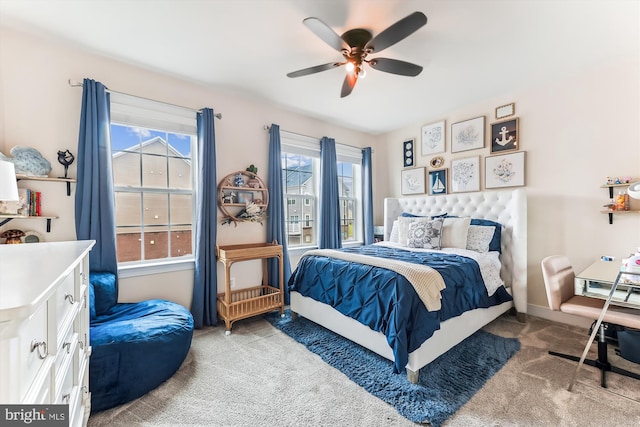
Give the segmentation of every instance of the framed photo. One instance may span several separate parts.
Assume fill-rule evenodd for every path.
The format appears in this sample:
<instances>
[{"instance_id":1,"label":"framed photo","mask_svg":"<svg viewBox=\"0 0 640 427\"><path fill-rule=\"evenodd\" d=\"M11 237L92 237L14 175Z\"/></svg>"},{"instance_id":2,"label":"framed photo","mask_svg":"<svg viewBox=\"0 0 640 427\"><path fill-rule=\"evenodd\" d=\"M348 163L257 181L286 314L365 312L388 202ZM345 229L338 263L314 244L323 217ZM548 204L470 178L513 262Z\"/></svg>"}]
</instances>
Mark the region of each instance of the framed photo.
<instances>
[{"instance_id":1,"label":"framed photo","mask_svg":"<svg viewBox=\"0 0 640 427\"><path fill-rule=\"evenodd\" d=\"M425 192L425 179L426 167L417 167L419 168L407 169L401 171L401 190L403 195L424 194Z\"/></svg>"},{"instance_id":2,"label":"framed photo","mask_svg":"<svg viewBox=\"0 0 640 427\"><path fill-rule=\"evenodd\" d=\"M491 124L491 153L517 150L519 146L518 118L514 118L512 119Z\"/></svg>"},{"instance_id":3,"label":"framed photo","mask_svg":"<svg viewBox=\"0 0 640 427\"><path fill-rule=\"evenodd\" d=\"M463 192L480 191L479 164L479 156L459 159L455 159L451 161L451 192Z\"/></svg>"},{"instance_id":4,"label":"framed photo","mask_svg":"<svg viewBox=\"0 0 640 427\"><path fill-rule=\"evenodd\" d=\"M250 202L253 202L254 196L253 192L249 191L237 191L237 202L235 203L242 204L246 204Z\"/></svg>"},{"instance_id":5,"label":"framed photo","mask_svg":"<svg viewBox=\"0 0 640 427\"><path fill-rule=\"evenodd\" d=\"M445 121L441 121L433 124L426 125L422 127L422 146L421 155L425 156L445 152Z\"/></svg>"},{"instance_id":6,"label":"framed photo","mask_svg":"<svg viewBox=\"0 0 640 427\"><path fill-rule=\"evenodd\" d=\"M430 195L447 194L447 169L442 169L440 170L429 171L429 188L428 194Z\"/></svg>"},{"instance_id":7,"label":"framed photo","mask_svg":"<svg viewBox=\"0 0 640 427\"><path fill-rule=\"evenodd\" d=\"M403 167L414 167L414 161L415 143L414 139L408 139L403 142Z\"/></svg>"},{"instance_id":8,"label":"framed photo","mask_svg":"<svg viewBox=\"0 0 640 427\"><path fill-rule=\"evenodd\" d=\"M484 147L484 134L485 116L475 118L452 124L451 133L451 152L453 153L482 148Z\"/></svg>"},{"instance_id":9,"label":"framed photo","mask_svg":"<svg viewBox=\"0 0 640 427\"><path fill-rule=\"evenodd\" d=\"M515 153L485 157L485 188L497 188L519 186L525 186L525 151Z\"/></svg>"},{"instance_id":10,"label":"framed photo","mask_svg":"<svg viewBox=\"0 0 640 427\"><path fill-rule=\"evenodd\" d=\"M502 118L511 116L515 114L515 107L514 103L510 103L502 106L497 107L495 110L495 116L496 120Z\"/></svg>"}]
</instances>

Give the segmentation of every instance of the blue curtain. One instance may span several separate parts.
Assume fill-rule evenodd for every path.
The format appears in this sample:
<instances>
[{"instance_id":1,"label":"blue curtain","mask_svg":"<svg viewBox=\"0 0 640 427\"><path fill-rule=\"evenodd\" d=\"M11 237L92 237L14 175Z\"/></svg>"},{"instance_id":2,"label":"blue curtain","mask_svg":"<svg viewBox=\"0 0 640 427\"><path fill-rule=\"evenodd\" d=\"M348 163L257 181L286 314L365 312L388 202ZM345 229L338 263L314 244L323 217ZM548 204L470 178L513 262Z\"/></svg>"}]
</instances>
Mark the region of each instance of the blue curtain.
<instances>
[{"instance_id":1,"label":"blue curtain","mask_svg":"<svg viewBox=\"0 0 640 427\"><path fill-rule=\"evenodd\" d=\"M342 247L341 240L340 215L337 164L337 160L335 142L334 138L323 137L321 140L321 164L320 173L321 177L320 202L319 249L336 249Z\"/></svg>"},{"instance_id":2,"label":"blue curtain","mask_svg":"<svg viewBox=\"0 0 640 427\"><path fill-rule=\"evenodd\" d=\"M191 309L194 319L194 327L199 328L206 325L217 325L217 310L216 303L217 291L216 250L217 225L216 221L217 215L216 152L215 142L214 113L211 108L204 108L197 116L197 142L198 164L197 178L198 184L196 207L195 242L195 266L193 295Z\"/></svg>"},{"instance_id":3,"label":"blue curtain","mask_svg":"<svg viewBox=\"0 0 640 427\"><path fill-rule=\"evenodd\" d=\"M370 147L362 149L362 172L363 194L364 237L364 245L373 244L374 240L373 204L372 179L372 151Z\"/></svg>"},{"instance_id":4,"label":"blue curtain","mask_svg":"<svg viewBox=\"0 0 640 427\"><path fill-rule=\"evenodd\" d=\"M78 144L77 181L75 196L75 222L77 239L97 241L90 253L90 270L117 273L115 214L110 136L110 118L109 97L103 84L90 79L84 79Z\"/></svg>"},{"instance_id":5,"label":"blue curtain","mask_svg":"<svg viewBox=\"0 0 640 427\"><path fill-rule=\"evenodd\" d=\"M269 204L267 210L267 242L276 241L283 246L284 281L283 285L285 296L285 304L289 304L289 293L287 284L291 275L291 269L287 246L287 238L285 226L285 205L282 182L281 141L280 136L279 125L272 124L270 128L269 154L268 167L268 188L271 202ZM268 259L268 273L269 283L274 285L279 283L279 268L277 259Z\"/></svg>"}]
</instances>

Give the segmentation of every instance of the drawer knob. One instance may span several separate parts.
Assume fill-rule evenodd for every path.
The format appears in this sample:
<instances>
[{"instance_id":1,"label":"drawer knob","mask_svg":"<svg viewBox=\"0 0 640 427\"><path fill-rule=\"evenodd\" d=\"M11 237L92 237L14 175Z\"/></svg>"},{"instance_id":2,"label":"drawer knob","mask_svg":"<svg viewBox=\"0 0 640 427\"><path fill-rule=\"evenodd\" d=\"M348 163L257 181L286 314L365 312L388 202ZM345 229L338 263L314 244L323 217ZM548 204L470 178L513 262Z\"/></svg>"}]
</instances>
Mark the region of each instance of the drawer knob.
<instances>
[{"instance_id":1,"label":"drawer knob","mask_svg":"<svg viewBox=\"0 0 640 427\"><path fill-rule=\"evenodd\" d=\"M70 394L66 394L62 396L62 402L66 404L68 404L70 401Z\"/></svg>"},{"instance_id":2,"label":"drawer knob","mask_svg":"<svg viewBox=\"0 0 640 427\"><path fill-rule=\"evenodd\" d=\"M47 355L47 345L45 341L37 341L33 340L31 344L31 350L29 351L33 352L37 350L37 354L40 359L45 359Z\"/></svg>"},{"instance_id":3,"label":"drawer knob","mask_svg":"<svg viewBox=\"0 0 640 427\"><path fill-rule=\"evenodd\" d=\"M66 293L64 298L69 301L70 304L74 304L75 301L73 296L74 295Z\"/></svg>"}]
</instances>

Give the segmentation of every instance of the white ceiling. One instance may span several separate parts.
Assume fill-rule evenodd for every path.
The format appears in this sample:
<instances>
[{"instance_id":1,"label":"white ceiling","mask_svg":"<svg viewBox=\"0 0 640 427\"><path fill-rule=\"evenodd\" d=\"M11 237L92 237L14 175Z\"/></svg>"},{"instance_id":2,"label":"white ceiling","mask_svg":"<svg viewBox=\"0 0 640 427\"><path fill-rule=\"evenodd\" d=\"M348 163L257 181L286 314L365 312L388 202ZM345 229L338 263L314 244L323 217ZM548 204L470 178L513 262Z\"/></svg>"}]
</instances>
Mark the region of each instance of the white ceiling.
<instances>
[{"instance_id":1,"label":"white ceiling","mask_svg":"<svg viewBox=\"0 0 640 427\"><path fill-rule=\"evenodd\" d=\"M419 122L433 121L447 116L450 111L489 99L502 98L509 101L512 93L541 83L550 78L570 75L624 55L639 56L640 1L633 0L242 0L0 0L0 25L39 34L119 60L189 80L270 102L284 108L374 134L386 132ZM367 28L375 34L414 11L422 11L428 18L427 25L379 55L423 65L424 69L418 77L403 77L369 69L366 79L360 80L350 96L340 99L340 90L344 76L344 67L294 79L285 76L288 72L341 59L340 54L324 43L301 22L305 17L316 16L340 34L351 28Z\"/></svg>"}]
</instances>

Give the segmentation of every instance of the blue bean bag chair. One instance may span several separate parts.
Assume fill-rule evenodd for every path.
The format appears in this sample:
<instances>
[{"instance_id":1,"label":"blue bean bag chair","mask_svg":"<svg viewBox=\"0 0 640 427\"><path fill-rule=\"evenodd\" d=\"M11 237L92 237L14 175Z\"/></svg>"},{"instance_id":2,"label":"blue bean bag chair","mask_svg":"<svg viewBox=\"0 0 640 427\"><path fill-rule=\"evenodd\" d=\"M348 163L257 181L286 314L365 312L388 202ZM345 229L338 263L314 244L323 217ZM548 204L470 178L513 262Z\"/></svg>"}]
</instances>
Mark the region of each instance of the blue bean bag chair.
<instances>
[{"instance_id":1,"label":"blue bean bag chair","mask_svg":"<svg viewBox=\"0 0 640 427\"><path fill-rule=\"evenodd\" d=\"M173 375L182 364L188 353L191 343L194 325L191 313L184 306L165 300L149 300L137 303L117 303L117 290L116 277L113 273L91 272L90 277L89 297L90 301L90 342L92 349L89 366L89 386L91 394L91 412L95 413L130 401L140 397L158 386Z\"/></svg>"}]
</instances>

